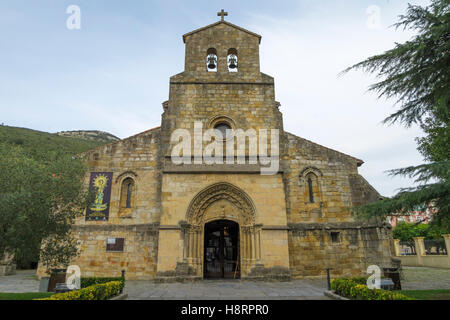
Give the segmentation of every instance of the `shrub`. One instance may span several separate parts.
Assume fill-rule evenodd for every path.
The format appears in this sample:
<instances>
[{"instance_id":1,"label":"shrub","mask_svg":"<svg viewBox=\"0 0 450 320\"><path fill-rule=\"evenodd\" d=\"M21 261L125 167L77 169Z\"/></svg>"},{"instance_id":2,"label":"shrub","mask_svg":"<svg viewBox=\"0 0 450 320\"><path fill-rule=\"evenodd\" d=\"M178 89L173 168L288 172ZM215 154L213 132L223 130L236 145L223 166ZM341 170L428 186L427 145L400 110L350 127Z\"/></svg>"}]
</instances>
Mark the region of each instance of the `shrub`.
<instances>
[{"instance_id":1,"label":"shrub","mask_svg":"<svg viewBox=\"0 0 450 320\"><path fill-rule=\"evenodd\" d=\"M47 298L39 299L35 300L105 300L109 298L113 297L119 294L123 288L123 281L112 281L107 283L95 284L81 289L63 293L56 294L51 296Z\"/></svg>"},{"instance_id":2,"label":"shrub","mask_svg":"<svg viewBox=\"0 0 450 320\"><path fill-rule=\"evenodd\" d=\"M81 278L81 288L85 288L96 284L100 284L109 282L114 281L118 281L123 282L123 287L125 284L125 279L122 277L88 277L84 278Z\"/></svg>"},{"instance_id":3,"label":"shrub","mask_svg":"<svg viewBox=\"0 0 450 320\"><path fill-rule=\"evenodd\" d=\"M364 286L367 282L368 277L367 279L367 277L362 277L363 276L359 277L344 278L340 278L340 280L349 280L354 282L358 284L364 284Z\"/></svg>"},{"instance_id":4,"label":"shrub","mask_svg":"<svg viewBox=\"0 0 450 320\"><path fill-rule=\"evenodd\" d=\"M414 300L402 294L386 290L378 289L370 289L364 284L358 283L358 281L362 282L362 278L355 278L356 282L351 278L343 278L341 279L333 279L331 282L331 289L337 294L346 297L350 299L359 300Z\"/></svg>"}]
</instances>

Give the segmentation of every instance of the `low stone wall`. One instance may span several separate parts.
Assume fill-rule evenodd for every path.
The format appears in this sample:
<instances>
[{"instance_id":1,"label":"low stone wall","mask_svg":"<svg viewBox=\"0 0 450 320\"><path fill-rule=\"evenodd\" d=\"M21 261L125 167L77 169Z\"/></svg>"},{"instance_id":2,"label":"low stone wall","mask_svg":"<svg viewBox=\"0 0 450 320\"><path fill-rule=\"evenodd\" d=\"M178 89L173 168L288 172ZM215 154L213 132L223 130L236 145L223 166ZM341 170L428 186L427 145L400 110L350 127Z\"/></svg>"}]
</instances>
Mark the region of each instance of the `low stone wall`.
<instances>
[{"instance_id":1,"label":"low stone wall","mask_svg":"<svg viewBox=\"0 0 450 320\"><path fill-rule=\"evenodd\" d=\"M0 265L0 276L4 276L13 275L16 273L16 265L14 264L10 264L12 265Z\"/></svg>"},{"instance_id":2,"label":"low stone wall","mask_svg":"<svg viewBox=\"0 0 450 320\"><path fill-rule=\"evenodd\" d=\"M9 253L6 251L2 254L0 254L0 276L14 275L16 272L16 264L14 264L14 255Z\"/></svg>"},{"instance_id":3,"label":"low stone wall","mask_svg":"<svg viewBox=\"0 0 450 320\"><path fill-rule=\"evenodd\" d=\"M332 299L337 300L350 300L350 299L343 297L330 290L326 290L325 292L324 290L324 295Z\"/></svg>"},{"instance_id":4,"label":"low stone wall","mask_svg":"<svg viewBox=\"0 0 450 320\"><path fill-rule=\"evenodd\" d=\"M396 256L400 259L403 266L418 267L430 267L450 269L450 255L427 255L425 249L423 236L413 238L416 250L416 255L401 255L400 244L400 240L394 240L394 244ZM443 235L447 249L447 253L450 246L450 234L446 234L448 235Z\"/></svg>"},{"instance_id":5,"label":"low stone wall","mask_svg":"<svg viewBox=\"0 0 450 320\"><path fill-rule=\"evenodd\" d=\"M422 259L418 259L416 255L410 255L406 256L402 256L398 257L400 259L403 266L420 267L428 267L443 268L450 269L450 259L448 255L434 256L423 256Z\"/></svg>"},{"instance_id":6,"label":"low stone wall","mask_svg":"<svg viewBox=\"0 0 450 320\"><path fill-rule=\"evenodd\" d=\"M80 256L71 261L71 264L80 266L82 277L116 277L121 275L121 271L125 270L127 280L149 280L154 278L156 274L157 242L158 236L158 230L157 225L153 224L131 225L123 225L100 224L96 225L75 225L73 228L80 244ZM112 251L106 251L106 240L111 237L120 238L125 238L123 251L118 252ZM46 275L44 266L39 263L38 274L40 278Z\"/></svg>"}]
</instances>

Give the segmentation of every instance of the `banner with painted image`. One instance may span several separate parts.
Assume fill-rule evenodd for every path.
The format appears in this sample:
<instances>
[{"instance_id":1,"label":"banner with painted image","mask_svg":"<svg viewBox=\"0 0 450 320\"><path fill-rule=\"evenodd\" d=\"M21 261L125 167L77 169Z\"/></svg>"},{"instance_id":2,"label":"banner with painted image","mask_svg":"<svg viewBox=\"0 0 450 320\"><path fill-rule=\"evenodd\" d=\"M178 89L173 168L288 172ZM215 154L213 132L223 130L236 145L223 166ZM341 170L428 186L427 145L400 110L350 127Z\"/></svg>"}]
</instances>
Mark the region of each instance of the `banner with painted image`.
<instances>
[{"instance_id":1,"label":"banner with painted image","mask_svg":"<svg viewBox=\"0 0 450 320\"><path fill-rule=\"evenodd\" d=\"M89 187L92 191L94 195L94 199L92 203L87 207L86 214L86 220L93 221L108 221L109 213L111 190L113 172L91 172L90 178Z\"/></svg>"}]
</instances>

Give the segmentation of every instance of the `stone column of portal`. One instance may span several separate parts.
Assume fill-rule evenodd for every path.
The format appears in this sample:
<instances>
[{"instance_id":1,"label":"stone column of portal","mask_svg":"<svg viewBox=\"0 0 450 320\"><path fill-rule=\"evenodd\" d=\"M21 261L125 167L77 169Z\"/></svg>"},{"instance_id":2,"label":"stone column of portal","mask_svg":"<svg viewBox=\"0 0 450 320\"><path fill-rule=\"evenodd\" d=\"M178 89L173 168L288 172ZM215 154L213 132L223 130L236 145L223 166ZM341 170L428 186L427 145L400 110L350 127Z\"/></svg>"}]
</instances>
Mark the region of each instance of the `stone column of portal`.
<instances>
[{"instance_id":1,"label":"stone column of portal","mask_svg":"<svg viewBox=\"0 0 450 320\"><path fill-rule=\"evenodd\" d=\"M183 228L181 226L180 233L180 234L178 242L178 257L177 262L184 262L184 254L185 240Z\"/></svg>"},{"instance_id":2,"label":"stone column of portal","mask_svg":"<svg viewBox=\"0 0 450 320\"><path fill-rule=\"evenodd\" d=\"M202 265L203 257L203 239L204 239L201 227L198 227L198 232L197 230L198 238L197 257L197 274L201 276L202 272L203 268L202 270L203 263Z\"/></svg>"},{"instance_id":3,"label":"stone column of portal","mask_svg":"<svg viewBox=\"0 0 450 320\"><path fill-rule=\"evenodd\" d=\"M246 239L247 253L248 265L252 264L251 263L252 256L251 247L251 234L250 229L251 228L247 227L246 234Z\"/></svg>"},{"instance_id":4,"label":"stone column of portal","mask_svg":"<svg viewBox=\"0 0 450 320\"><path fill-rule=\"evenodd\" d=\"M248 261L248 254L247 235L247 227L242 226L241 229L242 252L241 256L242 262L241 260L242 265L241 267L244 271L247 267Z\"/></svg>"},{"instance_id":5,"label":"stone column of portal","mask_svg":"<svg viewBox=\"0 0 450 320\"><path fill-rule=\"evenodd\" d=\"M252 251L252 258L251 262L253 266L255 264L257 259L256 256L256 231L254 225L251 229L251 233Z\"/></svg>"},{"instance_id":6,"label":"stone column of portal","mask_svg":"<svg viewBox=\"0 0 450 320\"><path fill-rule=\"evenodd\" d=\"M249 270L254 266L254 262L253 257L254 257L253 252L253 245L252 236L253 234L251 225L250 227L249 225L246 229L247 250L247 270Z\"/></svg>"},{"instance_id":7,"label":"stone column of portal","mask_svg":"<svg viewBox=\"0 0 450 320\"><path fill-rule=\"evenodd\" d=\"M199 232L199 228L200 227L196 226L194 228L194 247L193 262L193 266L196 271L198 269L199 259L199 247L200 239Z\"/></svg>"},{"instance_id":8,"label":"stone column of portal","mask_svg":"<svg viewBox=\"0 0 450 320\"><path fill-rule=\"evenodd\" d=\"M188 249L189 251L189 235L187 227L184 231L184 262L187 262L189 254Z\"/></svg>"},{"instance_id":9,"label":"stone column of portal","mask_svg":"<svg viewBox=\"0 0 450 320\"><path fill-rule=\"evenodd\" d=\"M181 226L180 224L182 236L183 241L182 246L182 253L181 258L182 256L182 262L187 262L188 254L188 231L189 225L187 224L182 224Z\"/></svg>"},{"instance_id":10,"label":"stone column of portal","mask_svg":"<svg viewBox=\"0 0 450 320\"><path fill-rule=\"evenodd\" d=\"M256 225L255 228L255 242L256 252L256 256L255 258L257 263L260 262L261 258L261 225Z\"/></svg>"},{"instance_id":11,"label":"stone column of portal","mask_svg":"<svg viewBox=\"0 0 450 320\"><path fill-rule=\"evenodd\" d=\"M191 228L189 230L189 236L188 259L188 264L191 265L192 265L193 258L194 252L194 233L191 226Z\"/></svg>"}]
</instances>

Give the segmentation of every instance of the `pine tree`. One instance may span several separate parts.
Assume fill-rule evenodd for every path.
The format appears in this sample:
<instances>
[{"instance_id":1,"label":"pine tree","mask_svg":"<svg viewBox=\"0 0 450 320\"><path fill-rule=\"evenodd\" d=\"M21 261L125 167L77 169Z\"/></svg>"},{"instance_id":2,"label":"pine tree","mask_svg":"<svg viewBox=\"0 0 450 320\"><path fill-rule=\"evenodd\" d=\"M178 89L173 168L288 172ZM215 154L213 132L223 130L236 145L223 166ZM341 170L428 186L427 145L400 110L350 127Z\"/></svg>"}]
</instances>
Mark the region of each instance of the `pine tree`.
<instances>
[{"instance_id":1,"label":"pine tree","mask_svg":"<svg viewBox=\"0 0 450 320\"><path fill-rule=\"evenodd\" d=\"M398 169L390 170L388 174L407 176L415 179L418 187L403 188L396 196L354 209L357 217L369 219L374 217L383 218L394 213L406 213L421 205L432 206L436 209L435 222L441 225L450 226L450 174L449 149L450 91L450 2L446 0L432 0L428 8L409 4L405 15L400 15L399 22L393 25L397 28L416 30L417 34L411 40L401 44L396 43L394 48L379 55L373 56L345 70L344 73L359 69L376 75L379 81L370 86L369 90L377 92L379 97L394 98L399 109L384 120L385 124L399 123L407 127L417 123L424 131L426 136L422 138L416 138L418 149L424 157L425 164Z\"/></svg>"}]
</instances>

